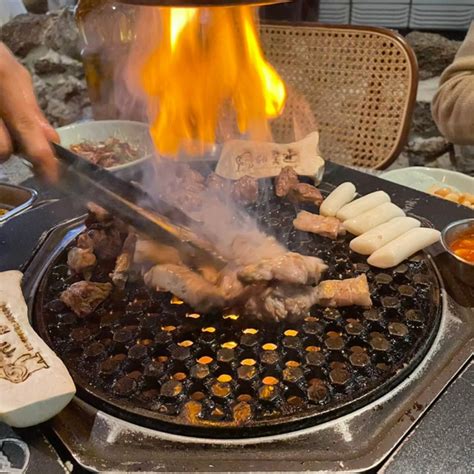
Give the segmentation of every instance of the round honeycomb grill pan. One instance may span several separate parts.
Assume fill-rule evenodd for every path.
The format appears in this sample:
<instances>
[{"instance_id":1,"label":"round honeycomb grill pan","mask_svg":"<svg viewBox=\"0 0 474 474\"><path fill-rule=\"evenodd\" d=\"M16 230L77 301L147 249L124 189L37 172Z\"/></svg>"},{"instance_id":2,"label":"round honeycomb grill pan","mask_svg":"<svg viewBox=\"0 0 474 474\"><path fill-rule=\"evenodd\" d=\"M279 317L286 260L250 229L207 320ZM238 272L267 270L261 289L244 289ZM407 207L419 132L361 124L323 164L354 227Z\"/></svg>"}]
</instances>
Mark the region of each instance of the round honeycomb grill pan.
<instances>
[{"instance_id":1,"label":"round honeycomb grill pan","mask_svg":"<svg viewBox=\"0 0 474 474\"><path fill-rule=\"evenodd\" d=\"M116 291L89 317L79 319L58 300L59 293L76 280L68 275L66 263L67 248L62 250L42 278L34 302L34 323L39 333L65 363L77 384L79 396L105 412L142 426L189 436L228 438L263 436L296 430L330 420L351 412L388 392L408 375L425 355L437 331L441 313L441 303L438 279L428 255L421 253L391 270L380 270L367 266L364 258L349 250L349 237L334 241L293 229L292 222L298 210L293 204L267 195L261 202L251 208L262 228L287 244L290 250L322 258L330 267L324 278L348 278L366 273L374 306L370 309L355 307L332 309L314 307L305 319L297 322L276 324L228 314L200 314L168 293L157 293L146 288L143 283L129 283L123 292ZM91 281L109 281L110 264L100 262Z\"/></svg>"}]
</instances>

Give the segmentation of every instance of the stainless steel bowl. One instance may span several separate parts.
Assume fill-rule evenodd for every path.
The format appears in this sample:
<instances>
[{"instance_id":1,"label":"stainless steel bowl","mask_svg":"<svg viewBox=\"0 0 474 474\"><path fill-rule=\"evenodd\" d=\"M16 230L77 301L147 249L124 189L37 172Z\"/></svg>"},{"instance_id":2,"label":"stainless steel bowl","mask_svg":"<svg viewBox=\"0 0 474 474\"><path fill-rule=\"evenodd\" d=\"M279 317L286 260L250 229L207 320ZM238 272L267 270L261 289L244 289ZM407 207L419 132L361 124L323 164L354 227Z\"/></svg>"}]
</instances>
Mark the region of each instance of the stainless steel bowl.
<instances>
[{"instance_id":1,"label":"stainless steel bowl","mask_svg":"<svg viewBox=\"0 0 474 474\"><path fill-rule=\"evenodd\" d=\"M4 215L0 215L0 225L16 215L31 207L37 196L37 192L31 189L21 186L4 183L0 183L0 208L8 210Z\"/></svg>"},{"instance_id":2,"label":"stainless steel bowl","mask_svg":"<svg viewBox=\"0 0 474 474\"><path fill-rule=\"evenodd\" d=\"M455 239L459 237L460 234L470 229L474 229L474 218L470 218L454 222L448 225L441 233L441 241L444 248L449 255L457 276L466 284L474 287L474 264L470 263L456 255L451 249L451 245Z\"/></svg>"}]
</instances>

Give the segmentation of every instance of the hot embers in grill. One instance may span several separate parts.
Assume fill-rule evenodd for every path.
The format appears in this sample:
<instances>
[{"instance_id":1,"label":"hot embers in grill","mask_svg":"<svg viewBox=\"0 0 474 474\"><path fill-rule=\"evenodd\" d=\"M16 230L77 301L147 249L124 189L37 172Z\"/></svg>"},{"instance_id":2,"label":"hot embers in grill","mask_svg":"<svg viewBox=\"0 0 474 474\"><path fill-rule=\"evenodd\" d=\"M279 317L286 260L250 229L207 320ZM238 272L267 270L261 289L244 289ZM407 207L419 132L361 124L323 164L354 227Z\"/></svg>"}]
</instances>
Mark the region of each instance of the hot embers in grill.
<instances>
[{"instance_id":1,"label":"hot embers in grill","mask_svg":"<svg viewBox=\"0 0 474 474\"><path fill-rule=\"evenodd\" d=\"M251 320L235 314L199 314L168 293L157 293L138 282L128 282L123 290L114 289L111 297L85 319L78 318L58 302L58 295L65 288L67 251L56 261L43 283L43 291L38 299L36 315L48 330L45 336L70 369L83 394L102 404L101 408L113 407L129 420L160 428L163 421L176 427L211 429L253 427L252 435L272 425L282 425L314 415L314 423L348 410L348 406L378 396L415 364L436 329L439 301L436 277L428 261L418 255L388 273L368 267L359 256L351 252L346 239L332 241L318 236L308 236L291 228L296 212L293 205L275 197L271 203L253 207L253 211L264 226L288 244L290 250L322 258L329 266L326 279L352 278L364 273L367 277L374 305L370 310L358 307L334 308L313 308L309 316L295 323L284 321L278 324ZM93 270L92 280L102 281L111 269L98 266Z\"/></svg>"}]
</instances>

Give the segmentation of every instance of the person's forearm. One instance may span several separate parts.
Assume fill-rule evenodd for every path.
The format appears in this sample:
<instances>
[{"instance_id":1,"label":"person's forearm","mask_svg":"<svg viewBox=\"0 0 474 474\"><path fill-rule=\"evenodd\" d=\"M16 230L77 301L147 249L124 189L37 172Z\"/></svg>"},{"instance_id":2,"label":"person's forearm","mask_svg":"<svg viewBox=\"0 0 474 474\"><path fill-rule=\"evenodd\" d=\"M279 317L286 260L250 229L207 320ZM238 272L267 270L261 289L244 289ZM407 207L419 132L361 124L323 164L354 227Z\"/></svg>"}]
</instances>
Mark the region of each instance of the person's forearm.
<instances>
[{"instance_id":1,"label":"person's forearm","mask_svg":"<svg viewBox=\"0 0 474 474\"><path fill-rule=\"evenodd\" d=\"M450 76L450 78L441 85L433 100L432 107L433 118L441 133L445 136L447 140L453 143L463 145L469 145L474 144L474 72L470 71L467 64L463 71L461 68L462 64L457 63L458 71ZM463 61L470 61L474 68L474 58L470 59L466 59Z\"/></svg>"},{"instance_id":2,"label":"person's forearm","mask_svg":"<svg viewBox=\"0 0 474 474\"><path fill-rule=\"evenodd\" d=\"M453 63L442 74L439 88L433 100L432 107L433 118L442 134L450 141L457 144L474 144L474 22L470 28L463 43L460 48Z\"/></svg>"},{"instance_id":3,"label":"person's forearm","mask_svg":"<svg viewBox=\"0 0 474 474\"><path fill-rule=\"evenodd\" d=\"M57 133L49 124L39 108L34 92L31 77L27 69L20 64L4 44L0 42L0 162L8 158L12 151L17 151L30 160L37 172L53 181L57 176L57 164L50 145L50 141L60 141Z\"/></svg>"}]
</instances>

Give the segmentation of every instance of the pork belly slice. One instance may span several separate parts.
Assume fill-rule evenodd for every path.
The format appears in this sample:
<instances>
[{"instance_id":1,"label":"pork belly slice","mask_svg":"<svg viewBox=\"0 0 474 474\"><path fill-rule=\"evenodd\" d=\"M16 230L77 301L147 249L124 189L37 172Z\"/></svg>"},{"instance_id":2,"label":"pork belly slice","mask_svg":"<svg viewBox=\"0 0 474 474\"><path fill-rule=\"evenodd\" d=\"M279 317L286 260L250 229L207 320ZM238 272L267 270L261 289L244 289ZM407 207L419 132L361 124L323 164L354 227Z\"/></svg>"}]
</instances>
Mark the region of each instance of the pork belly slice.
<instances>
[{"instance_id":1,"label":"pork belly slice","mask_svg":"<svg viewBox=\"0 0 474 474\"><path fill-rule=\"evenodd\" d=\"M330 280L322 281L316 288L316 299L318 304L322 306L329 307L355 306L372 307L372 302L370 296L370 292L366 276L367 275L363 274L357 277L343 280Z\"/></svg>"},{"instance_id":2,"label":"pork belly slice","mask_svg":"<svg viewBox=\"0 0 474 474\"><path fill-rule=\"evenodd\" d=\"M112 283L100 283L85 281L80 281L75 283L74 283L60 294L60 298L76 315L83 317L90 314L110 295L112 288Z\"/></svg>"},{"instance_id":3,"label":"pork belly slice","mask_svg":"<svg viewBox=\"0 0 474 474\"><path fill-rule=\"evenodd\" d=\"M326 307L336 307L356 305L366 307L372 306L366 276L362 275L358 277L344 280L329 280L321 282L317 287L311 286L284 284L277 283L266 287L261 283L255 285L252 293L246 288L245 301L241 299L244 314L264 320L272 320L277 322L285 320L298 320L308 315L311 307L317 304Z\"/></svg>"},{"instance_id":4,"label":"pork belly slice","mask_svg":"<svg viewBox=\"0 0 474 474\"><path fill-rule=\"evenodd\" d=\"M91 248L84 248L74 247L69 250L67 258L67 265L73 272L78 274L82 273L86 273L92 269L96 264L96 257Z\"/></svg>"},{"instance_id":5,"label":"pork belly slice","mask_svg":"<svg viewBox=\"0 0 474 474\"><path fill-rule=\"evenodd\" d=\"M116 260L114 269L110 276L114 285L119 288L123 289L128 279L128 276L133 263L133 259L137 237L135 233L129 233L125 240L120 254Z\"/></svg>"},{"instance_id":6,"label":"pork belly slice","mask_svg":"<svg viewBox=\"0 0 474 474\"><path fill-rule=\"evenodd\" d=\"M299 230L314 233L335 240L340 235L345 235L345 229L340 221L334 217L326 217L305 211L300 211L293 222L294 227Z\"/></svg>"},{"instance_id":7,"label":"pork belly slice","mask_svg":"<svg viewBox=\"0 0 474 474\"><path fill-rule=\"evenodd\" d=\"M291 202L298 203L311 203L318 207L323 201L323 197L320 191L314 186L310 184L306 183L299 183L292 187L292 188L288 194L288 197Z\"/></svg>"},{"instance_id":8,"label":"pork belly slice","mask_svg":"<svg viewBox=\"0 0 474 474\"><path fill-rule=\"evenodd\" d=\"M219 288L212 284L197 273L184 266L172 264L163 264L152 267L144 276L145 283L149 286L154 288L158 291L168 291L181 299L190 305L194 310L205 312L224 306L225 300L223 295Z\"/></svg>"},{"instance_id":9,"label":"pork belly slice","mask_svg":"<svg viewBox=\"0 0 474 474\"><path fill-rule=\"evenodd\" d=\"M299 184L298 176L294 168L290 166L286 166L281 170L279 174L275 179L275 193L277 197L286 197L292 188Z\"/></svg>"},{"instance_id":10,"label":"pork belly slice","mask_svg":"<svg viewBox=\"0 0 474 474\"><path fill-rule=\"evenodd\" d=\"M241 280L245 282L266 281L276 280L296 284L306 284L317 283L320 279L322 274L327 268L323 261L316 257L306 256L292 252L287 252L282 255L263 259L254 264L250 264L239 270L238 275Z\"/></svg>"}]
</instances>

